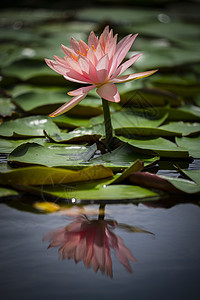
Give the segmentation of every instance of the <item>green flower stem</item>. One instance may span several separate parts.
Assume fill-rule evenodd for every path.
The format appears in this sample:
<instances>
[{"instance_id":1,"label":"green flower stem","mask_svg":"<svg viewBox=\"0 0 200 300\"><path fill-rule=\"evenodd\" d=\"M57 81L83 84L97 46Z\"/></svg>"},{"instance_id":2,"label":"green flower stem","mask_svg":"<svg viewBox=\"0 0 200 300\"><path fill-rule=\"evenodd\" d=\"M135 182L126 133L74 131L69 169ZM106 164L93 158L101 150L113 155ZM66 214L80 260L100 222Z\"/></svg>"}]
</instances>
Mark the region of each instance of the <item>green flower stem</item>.
<instances>
[{"instance_id":1,"label":"green flower stem","mask_svg":"<svg viewBox=\"0 0 200 300\"><path fill-rule=\"evenodd\" d=\"M112 150L113 148L113 130L111 120L109 106L109 101L106 100L102 98L102 101L104 116L105 131L106 137L106 143L108 150Z\"/></svg>"}]
</instances>

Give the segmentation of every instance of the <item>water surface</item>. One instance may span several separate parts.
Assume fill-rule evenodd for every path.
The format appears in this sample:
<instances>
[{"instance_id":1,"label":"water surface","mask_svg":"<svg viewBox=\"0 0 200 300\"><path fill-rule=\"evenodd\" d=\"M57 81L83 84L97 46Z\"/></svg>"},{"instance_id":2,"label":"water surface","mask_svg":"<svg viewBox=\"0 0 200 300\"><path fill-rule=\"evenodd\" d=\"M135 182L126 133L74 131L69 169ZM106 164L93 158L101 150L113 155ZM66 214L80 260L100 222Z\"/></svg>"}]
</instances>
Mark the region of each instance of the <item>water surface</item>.
<instances>
[{"instance_id":1,"label":"water surface","mask_svg":"<svg viewBox=\"0 0 200 300\"><path fill-rule=\"evenodd\" d=\"M49 243L43 241L43 236L50 231L70 224L75 218L71 216L64 216L56 213L52 214L38 214L18 210L1 203L0 208L0 232L1 250L0 254L1 294L1 300L26 299L43 299L53 300L59 297L75 299L103 299L188 299L197 299L200 270L200 242L199 238L200 216L199 207L195 204L184 203L167 208L147 206L143 204L136 205L130 204L106 205L105 212L105 219L115 220L120 224L125 224L131 226L135 226L154 234L129 232L131 231L118 226L111 231L123 239L123 243L137 260L137 262L130 262L133 273L128 272L124 266L119 262L114 251L111 250L113 275L112 279L99 271L96 274L92 268L86 269L83 262L75 263L73 259L69 260L59 259L58 247L47 249ZM89 219L98 219L98 204L84 207L88 210L95 210L97 214L93 216L88 216Z\"/></svg>"}]
</instances>

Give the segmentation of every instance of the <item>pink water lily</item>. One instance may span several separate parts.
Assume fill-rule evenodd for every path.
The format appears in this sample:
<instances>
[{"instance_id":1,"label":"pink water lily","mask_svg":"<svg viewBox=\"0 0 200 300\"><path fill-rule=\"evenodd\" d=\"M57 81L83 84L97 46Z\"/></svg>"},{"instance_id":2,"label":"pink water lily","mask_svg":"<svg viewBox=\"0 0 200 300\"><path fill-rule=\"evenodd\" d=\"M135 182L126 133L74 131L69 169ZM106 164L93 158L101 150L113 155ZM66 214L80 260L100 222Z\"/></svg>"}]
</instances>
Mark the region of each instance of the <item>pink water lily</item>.
<instances>
[{"instance_id":1,"label":"pink water lily","mask_svg":"<svg viewBox=\"0 0 200 300\"><path fill-rule=\"evenodd\" d=\"M89 91L96 88L97 94L104 99L113 102L120 102L120 96L115 83L122 83L148 76L156 72L158 70L154 70L120 76L123 72L131 66L142 54L140 53L133 56L128 60L123 63L122 62L130 49L137 35L138 34L133 35L131 34L125 37L117 43L117 34L113 37L113 30L109 30L109 26L106 26L99 39L92 30L90 34L87 45L83 40L78 41L71 37L70 48L62 45L62 49L65 55L64 58L59 57L55 55L53 60L47 59L45 60L48 66L58 73L64 76L64 78L70 81L83 84L90 84L86 86L79 88L68 93L68 94L74 97L50 115L52 117L57 116L71 109L72 108L85 98Z\"/></svg>"}]
</instances>

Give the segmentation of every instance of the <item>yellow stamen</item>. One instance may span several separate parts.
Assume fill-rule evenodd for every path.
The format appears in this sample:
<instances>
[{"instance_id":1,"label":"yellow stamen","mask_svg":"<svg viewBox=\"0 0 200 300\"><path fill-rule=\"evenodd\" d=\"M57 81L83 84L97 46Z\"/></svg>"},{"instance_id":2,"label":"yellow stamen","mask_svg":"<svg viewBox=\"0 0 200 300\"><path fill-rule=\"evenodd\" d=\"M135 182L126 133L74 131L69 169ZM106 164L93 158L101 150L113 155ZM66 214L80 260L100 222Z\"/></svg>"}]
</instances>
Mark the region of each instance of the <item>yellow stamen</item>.
<instances>
[{"instance_id":1,"label":"yellow stamen","mask_svg":"<svg viewBox=\"0 0 200 300\"><path fill-rule=\"evenodd\" d=\"M96 51L95 47L94 46L93 44L92 46L93 50Z\"/></svg>"},{"instance_id":2,"label":"yellow stamen","mask_svg":"<svg viewBox=\"0 0 200 300\"><path fill-rule=\"evenodd\" d=\"M77 61L77 56L72 53L71 52L71 57L75 60Z\"/></svg>"}]
</instances>

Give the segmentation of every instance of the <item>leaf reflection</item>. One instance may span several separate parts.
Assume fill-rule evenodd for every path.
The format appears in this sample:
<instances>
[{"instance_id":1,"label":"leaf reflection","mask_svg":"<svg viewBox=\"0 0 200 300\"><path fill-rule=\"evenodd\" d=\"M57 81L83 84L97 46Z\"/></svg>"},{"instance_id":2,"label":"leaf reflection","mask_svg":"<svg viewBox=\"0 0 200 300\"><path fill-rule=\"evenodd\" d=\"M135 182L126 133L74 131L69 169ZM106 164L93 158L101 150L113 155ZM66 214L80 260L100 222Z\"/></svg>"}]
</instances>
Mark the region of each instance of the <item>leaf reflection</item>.
<instances>
[{"instance_id":1,"label":"leaf reflection","mask_svg":"<svg viewBox=\"0 0 200 300\"><path fill-rule=\"evenodd\" d=\"M92 267L96 273L99 270L111 278L113 278L112 262L111 255L111 248L114 250L118 260L131 274L133 272L129 261L137 262L136 258L132 255L131 251L125 246L122 239L112 231L117 227L124 228L114 220L108 219L104 219L104 210L102 214L102 206L100 206L100 213L98 219L89 219L84 213L76 217L73 222L64 227L51 231L44 236L44 241L50 241L48 248L60 247L58 251L62 259L74 259L75 264L82 260L86 268ZM137 229L135 232L151 233L149 232Z\"/></svg>"}]
</instances>

